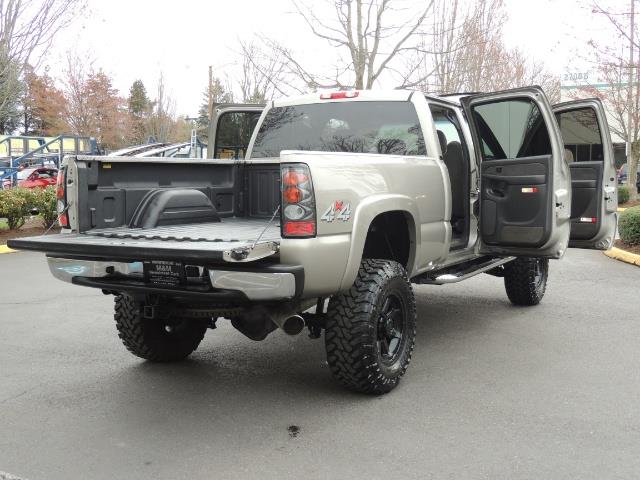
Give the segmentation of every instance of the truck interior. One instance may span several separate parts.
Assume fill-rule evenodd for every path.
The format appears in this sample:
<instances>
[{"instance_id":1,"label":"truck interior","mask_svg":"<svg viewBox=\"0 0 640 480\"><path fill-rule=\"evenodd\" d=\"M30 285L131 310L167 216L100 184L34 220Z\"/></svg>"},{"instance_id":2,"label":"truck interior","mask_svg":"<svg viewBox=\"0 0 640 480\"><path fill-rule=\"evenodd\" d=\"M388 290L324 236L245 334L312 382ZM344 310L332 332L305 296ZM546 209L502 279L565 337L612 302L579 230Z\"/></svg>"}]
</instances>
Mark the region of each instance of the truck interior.
<instances>
[{"instance_id":1,"label":"truck interior","mask_svg":"<svg viewBox=\"0 0 640 480\"><path fill-rule=\"evenodd\" d=\"M430 103L430 107L438 138L440 150L440 157L446 165L450 181L452 201L451 222L452 231L451 250L459 249L466 246L469 238L470 182L470 160L468 150L456 113L453 109L443 105Z\"/></svg>"}]
</instances>

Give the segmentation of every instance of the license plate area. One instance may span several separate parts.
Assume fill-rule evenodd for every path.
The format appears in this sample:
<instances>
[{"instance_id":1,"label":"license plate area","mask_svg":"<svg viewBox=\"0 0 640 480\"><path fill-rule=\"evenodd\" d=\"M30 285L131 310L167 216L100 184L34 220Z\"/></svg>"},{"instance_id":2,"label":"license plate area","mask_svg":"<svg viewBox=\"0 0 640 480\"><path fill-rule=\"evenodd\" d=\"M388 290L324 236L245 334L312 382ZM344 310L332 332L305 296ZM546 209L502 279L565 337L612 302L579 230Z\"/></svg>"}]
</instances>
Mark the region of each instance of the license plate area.
<instances>
[{"instance_id":1,"label":"license plate area","mask_svg":"<svg viewBox=\"0 0 640 480\"><path fill-rule=\"evenodd\" d=\"M185 269L183 263L174 261L155 260L151 261L145 261L143 264L144 278L145 282L156 285L167 286L178 286L185 283Z\"/></svg>"}]
</instances>

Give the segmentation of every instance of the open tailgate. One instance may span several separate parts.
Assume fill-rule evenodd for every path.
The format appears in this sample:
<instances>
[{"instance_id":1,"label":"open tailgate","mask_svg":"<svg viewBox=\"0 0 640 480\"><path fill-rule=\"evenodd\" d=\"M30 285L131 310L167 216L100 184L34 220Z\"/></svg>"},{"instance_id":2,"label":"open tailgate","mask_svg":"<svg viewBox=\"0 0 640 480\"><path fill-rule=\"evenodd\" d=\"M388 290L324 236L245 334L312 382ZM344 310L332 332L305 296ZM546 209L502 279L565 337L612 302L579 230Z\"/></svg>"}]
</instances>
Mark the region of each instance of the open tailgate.
<instances>
[{"instance_id":1,"label":"open tailgate","mask_svg":"<svg viewBox=\"0 0 640 480\"><path fill-rule=\"evenodd\" d=\"M265 226L264 219L225 219L220 223L181 225L144 229L134 229L125 227L105 229L96 229L80 234L59 234L9 240L8 247L16 249L38 251L57 256L83 257L97 259L146 260L188 260L203 264L222 262L250 262L276 254L279 250L280 238L280 230L278 225Z\"/></svg>"}]
</instances>

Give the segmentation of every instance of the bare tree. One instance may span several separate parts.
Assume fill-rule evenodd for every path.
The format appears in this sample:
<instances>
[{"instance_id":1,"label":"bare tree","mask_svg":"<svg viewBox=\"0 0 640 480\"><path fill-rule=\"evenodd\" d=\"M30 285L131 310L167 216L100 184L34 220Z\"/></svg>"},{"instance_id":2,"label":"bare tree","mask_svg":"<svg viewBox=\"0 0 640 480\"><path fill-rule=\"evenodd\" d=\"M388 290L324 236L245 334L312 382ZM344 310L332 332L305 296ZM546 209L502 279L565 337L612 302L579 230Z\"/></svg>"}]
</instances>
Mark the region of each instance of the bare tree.
<instances>
[{"instance_id":1,"label":"bare tree","mask_svg":"<svg viewBox=\"0 0 640 480\"><path fill-rule=\"evenodd\" d=\"M43 52L51 43L56 34L67 25L84 0L1 0L0 5L0 120L5 128L17 114L17 103L23 87L22 76L25 66L29 63L37 67L40 61L40 57L35 58L39 52Z\"/></svg>"},{"instance_id":2,"label":"bare tree","mask_svg":"<svg viewBox=\"0 0 640 480\"><path fill-rule=\"evenodd\" d=\"M240 41L242 62L240 66L241 70L237 83L242 101L246 103L263 103L277 95L285 95L284 85L290 83L287 79L288 67L279 55L271 55L262 48L255 42L248 42Z\"/></svg>"},{"instance_id":3,"label":"bare tree","mask_svg":"<svg viewBox=\"0 0 640 480\"><path fill-rule=\"evenodd\" d=\"M314 90L321 88L342 88L371 89L383 73L394 71L393 65L405 52L414 48L421 28L432 6L434 0L423 1L418 8L414 7L415 3L401 0L325 0L321 2L306 2L302 0L292 0L297 13L316 37L327 42L335 49L338 59L330 75L318 73L308 67L307 62L303 60L292 50L272 40L265 39L267 45L281 58L288 68L288 73L302 82L306 88ZM315 12L327 7L333 12L333 19L322 18Z\"/></svg>"},{"instance_id":4,"label":"bare tree","mask_svg":"<svg viewBox=\"0 0 640 480\"><path fill-rule=\"evenodd\" d=\"M635 20L635 3L631 0L631 4L619 5L618 10L604 8L600 1L589 2L593 12L602 16L611 29L611 37L614 41L610 43L597 42L593 40L589 41L590 52L595 59L599 76L598 85L588 84L576 89L573 93L573 97L596 97L601 99L608 113L610 131L627 142L627 186L632 200L637 199L636 174L640 158L640 57L640 48L638 26Z\"/></svg>"},{"instance_id":5,"label":"bare tree","mask_svg":"<svg viewBox=\"0 0 640 480\"><path fill-rule=\"evenodd\" d=\"M92 135L92 123L89 104L89 98L86 91L86 83L88 75L93 71L93 60L86 57L82 57L76 53L69 52L67 55L67 65L63 73L63 86L66 105L64 113L66 122L69 126L71 131L77 134L84 135Z\"/></svg>"},{"instance_id":6,"label":"bare tree","mask_svg":"<svg viewBox=\"0 0 640 480\"><path fill-rule=\"evenodd\" d=\"M65 101L64 118L71 132L77 135L94 136L102 146L108 149L119 148L125 144L130 130L131 120L127 107L127 102L113 86L111 78L101 69L94 70L91 62L83 61L76 55L69 54L68 65L65 71L65 84L64 93Z\"/></svg>"},{"instance_id":7,"label":"bare tree","mask_svg":"<svg viewBox=\"0 0 640 480\"><path fill-rule=\"evenodd\" d=\"M159 142L166 142L170 140L175 122L175 101L167 91L163 74L161 73L158 80L157 89L157 96L153 103L153 107L152 112L148 119L146 131L148 136L153 138Z\"/></svg>"},{"instance_id":8,"label":"bare tree","mask_svg":"<svg viewBox=\"0 0 640 480\"><path fill-rule=\"evenodd\" d=\"M429 20L429 32L421 35L421 41L405 69L401 88L419 87L422 91L444 93L498 90L539 83L551 98L559 99L559 85L554 76L548 73L542 64L531 60L519 50L506 48L502 36L502 28L506 20L503 0L479 0L471 4L457 0L437 0Z\"/></svg>"}]
</instances>

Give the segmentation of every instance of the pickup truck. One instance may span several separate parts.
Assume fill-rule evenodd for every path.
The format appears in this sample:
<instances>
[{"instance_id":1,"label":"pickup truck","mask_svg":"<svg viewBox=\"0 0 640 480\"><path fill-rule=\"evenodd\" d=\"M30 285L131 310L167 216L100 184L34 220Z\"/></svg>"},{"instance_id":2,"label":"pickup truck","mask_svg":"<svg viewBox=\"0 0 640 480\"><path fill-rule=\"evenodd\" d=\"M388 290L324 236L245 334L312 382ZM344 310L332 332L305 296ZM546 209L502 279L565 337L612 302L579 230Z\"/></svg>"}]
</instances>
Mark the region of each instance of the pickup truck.
<instances>
[{"instance_id":1,"label":"pickup truck","mask_svg":"<svg viewBox=\"0 0 640 480\"><path fill-rule=\"evenodd\" d=\"M326 92L273 101L266 106L246 105L219 106L209 138L214 140L208 160L138 159L123 157L67 156L58 183L58 208L64 233L9 241L12 248L45 252L52 274L59 279L115 296L115 321L121 340L131 353L154 362L182 360L197 348L207 330L224 318L250 339L261 340L277 328L292 336L307 328L312 339L324 336L328 365L338 381L351 390L374 394L387 393L397 385L410 363L416 332L416 307L412 284L449 284L483 273L503 277L507 296L515 305L536 305L544 297L550 259L560 259L569 247L605 250L613 243L616 228L617 190L612 144L602 104L594 98L551 106L540 87L531 87L499 92L438 97L407 90Z\"/></svg>"}]
</instances>

